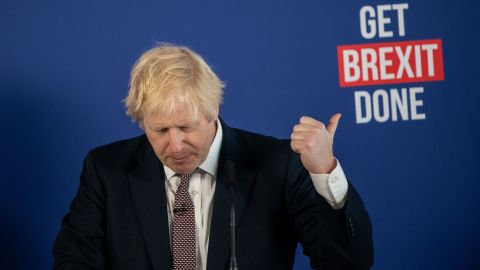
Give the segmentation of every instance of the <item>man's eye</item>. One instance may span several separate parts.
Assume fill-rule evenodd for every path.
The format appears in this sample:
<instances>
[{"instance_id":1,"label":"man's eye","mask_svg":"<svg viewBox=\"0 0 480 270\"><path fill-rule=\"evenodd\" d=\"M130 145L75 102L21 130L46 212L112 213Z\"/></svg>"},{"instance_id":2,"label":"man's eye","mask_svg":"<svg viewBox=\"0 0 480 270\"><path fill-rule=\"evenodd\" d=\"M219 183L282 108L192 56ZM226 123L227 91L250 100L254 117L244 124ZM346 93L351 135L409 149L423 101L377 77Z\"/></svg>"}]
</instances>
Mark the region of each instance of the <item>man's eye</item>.
<instances>
[{"instance_id":1,"label":"man's eye","mask_svg":"<svg viewBox=\"0 0 480 270\"><path fill-rule=\"evenodd\" d=\"M156 129L155 132L162 134L164 134L168 132L168 128L163 128L161 129Z\"/></svg>"},{"instance_id":2,"label":"man's eye","mask_svg":"<svg viewBox=\"0 0 480 270\"><path fill-rule=\"evenodd\" d=\"M182 131L187 132L191 130L191 126L181 126L180 129Z\"/></svg>"}]
</instances>

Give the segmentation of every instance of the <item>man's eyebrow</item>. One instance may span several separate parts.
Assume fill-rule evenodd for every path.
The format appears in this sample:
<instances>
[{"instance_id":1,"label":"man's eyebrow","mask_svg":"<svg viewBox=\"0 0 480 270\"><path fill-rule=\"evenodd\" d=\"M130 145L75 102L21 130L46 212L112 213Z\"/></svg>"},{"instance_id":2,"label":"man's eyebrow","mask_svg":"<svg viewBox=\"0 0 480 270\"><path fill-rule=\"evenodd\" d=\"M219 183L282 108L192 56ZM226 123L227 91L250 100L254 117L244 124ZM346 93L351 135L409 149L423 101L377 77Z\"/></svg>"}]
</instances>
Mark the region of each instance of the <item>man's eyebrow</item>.
<instances>
[{"instance_id":1,"label":"man's eyebrow","mask_svg":"<svg viewBox=\"0 0 480 270\"><path fill-rule=\"evenodd\" d=\"M161 130L167 128L169 127L164 127L166 126L151 124L153 125L146 125L149 129L155 131L157 130Z\"/></svg>"},{"instance_id":2,"label":"man's eyebrow","mask_svg":"<svg viewBox=\"0 0 480 270\"><path fill-rule=\"evenodd\" d=\"M199 121L195 120L191 120L193 121L187 121L176 124L175 123L175 127L193 126L195 126L199 124Z\"/></svg>"},{"instance_id":3,"label":"man's eyebrow","mask_svg":"<svg viewBox=\"0 0 480 270\"><path fill-rule=\"evenodd\" d=\"M196 126L200 123L199 122L198 120L187 120L185 121L169 125L161 123L152 123L148 125L145 125L149 128L153 130L166 129L174 127L178 128L188 126Z\"/></svg>"}]
</instances>

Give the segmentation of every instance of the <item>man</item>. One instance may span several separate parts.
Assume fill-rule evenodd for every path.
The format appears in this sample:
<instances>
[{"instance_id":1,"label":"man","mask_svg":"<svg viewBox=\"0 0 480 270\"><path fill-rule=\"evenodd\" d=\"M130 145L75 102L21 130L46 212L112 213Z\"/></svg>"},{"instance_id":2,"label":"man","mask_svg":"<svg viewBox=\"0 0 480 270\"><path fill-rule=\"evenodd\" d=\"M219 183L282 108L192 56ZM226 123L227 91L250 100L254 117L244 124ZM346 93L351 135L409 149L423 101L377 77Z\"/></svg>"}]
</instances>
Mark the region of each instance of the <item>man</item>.
<instances>
[{"instance_id":1,"label":"man","mask_svg":"<svg viewBox=\"0 0 480 270\"><path fill-rule=\"evenodd\" d=\"M370 220L356 191L346 179L339 163L334 157L332 149L333 139L340 115L334 115L327 126L310 117L302 117L293 130L290 140L280 140L228 127L218 116L223 84L199 55L187 48L168 45L160 45L144 53L132 69L130 91L125 101L127 112L137 122L146 134L139 137L114 143L94 149L86 157L77 196L72 203L70 212L63 220L61 230L54 245L55 269L224 269L228 267L230 248L230 208L229 177L235 176L236 244L239 269L292 269L296 246L300 242L314 269L369 269L373 261L373 249ZM225 163L234 164L235 173L225 167Z\"/></svg>"}]
</instances>

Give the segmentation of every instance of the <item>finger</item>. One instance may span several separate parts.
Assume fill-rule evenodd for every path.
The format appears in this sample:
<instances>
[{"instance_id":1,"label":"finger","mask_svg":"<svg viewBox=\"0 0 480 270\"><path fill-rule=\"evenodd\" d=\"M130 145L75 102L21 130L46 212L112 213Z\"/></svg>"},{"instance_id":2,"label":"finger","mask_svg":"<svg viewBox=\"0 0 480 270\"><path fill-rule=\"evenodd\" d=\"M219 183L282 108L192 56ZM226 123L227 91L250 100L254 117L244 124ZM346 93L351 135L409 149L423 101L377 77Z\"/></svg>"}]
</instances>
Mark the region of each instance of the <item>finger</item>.
<instances>
[{"instance_id":1,"label":"finger","mask_svg":"<svg viewBox=\"0 0 480 270\"><path fill-rule=\"evenodd\" d=\"M334 136L338 125L338 123L341 117L341 114L339 113L337 113L331 117L328 124L326 128L328 132L329 132L333 139Z\"/></svg>"},{"instance_id":2,"label":"finger","mask_svg":"<svg viewBox=\"0 0 480 270\"><path fill-rule=\"evenodd\" d=\"M298 150L298 144L294 141L296 140L292 140L290 144L291 148L294 152L299 153Z\"/></svg>"},{"instance_id":3,"label":"finger","mask_svg":"<svg viewBox=\"0 0 480 270\"><path fill-rule=\"evenodd\" d=\"M293 131L296 132L306 132L310 131L315 128L319 128L316 126L315 127L307 124L298 124L294 126Z\"/></svg>"},{"instance_id":4,"label":"finger","mask_svg":"<svg viewBox=\"0 0 480 270\"><path fill-rule=\"evenodd\" d=\"M291 149L295 152L299 154L301 154L303 147L303 142L302 142L298 140L292 140L290 146L291 144Z\"/></svg>"},{"instance_id":5,"label":"finger","mask_svg":"<svg viewBox=\"0 0 480 270\"><path fill-rule=\"evenodd\" d=\"M292 141L293 139L300 140L304 140L310 138L312 134L311 135L311 130L307 131L295 131L291 133L291 137Z\"/></svg>"},{"instance_id":6,"label":"finger","mask_svg":"<svg viewBox=\"0 0 480 270\"><path fill-rule=\"evenodd\" d=\"M304 135L303 133L297 132L293 132L292 134L291 132L291 137L289 137L293 140L303 140L305 136Z\"/></svg>"},{"instance_id":7,"label":"finger","mask_svg":"<svg viewBox=\"0 0 480 270\"><path fill-rule=\"evenodd\" d=\"M316 127L323 127L324 125L323 123L311 117L307 116L302 116L300 119L300 124L304 124Z\"/></svg>"}]
</instances>

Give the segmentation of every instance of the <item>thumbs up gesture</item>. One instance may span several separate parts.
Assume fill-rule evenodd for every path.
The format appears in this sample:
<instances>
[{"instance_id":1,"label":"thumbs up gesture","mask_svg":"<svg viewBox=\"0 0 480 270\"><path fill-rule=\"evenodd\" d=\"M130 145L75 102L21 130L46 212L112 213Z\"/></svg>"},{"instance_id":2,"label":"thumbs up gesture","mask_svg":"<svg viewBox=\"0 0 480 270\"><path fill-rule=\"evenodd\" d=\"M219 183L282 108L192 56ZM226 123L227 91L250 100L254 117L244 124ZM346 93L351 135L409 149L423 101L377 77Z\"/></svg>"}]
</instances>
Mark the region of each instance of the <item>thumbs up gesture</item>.
<instances>
[{"instance_id":1,"label":"thumbs up gesture","mask_svg":"<svg viewBox=\"0 0 480 270\"><path fill-rule=\"evenodd\" d=\"M300 154L301 160L304 166L310 173L317 174L328 174L335 168L336 164L333 154L333 140L341 114L337 113L330 118L329 122L326 126L321 122L313 118L306 116L301 116L299 123L294 126L291 136L291 147L294 152Z\"/></svg>"}]
</instances>

